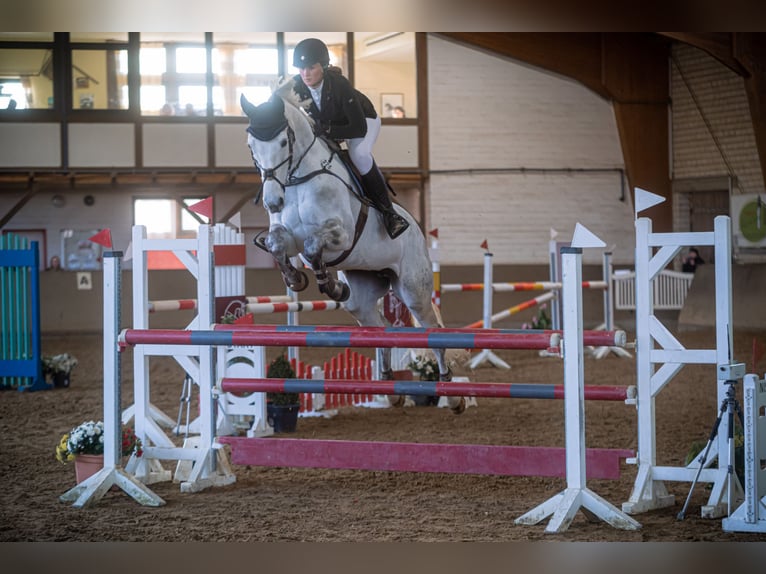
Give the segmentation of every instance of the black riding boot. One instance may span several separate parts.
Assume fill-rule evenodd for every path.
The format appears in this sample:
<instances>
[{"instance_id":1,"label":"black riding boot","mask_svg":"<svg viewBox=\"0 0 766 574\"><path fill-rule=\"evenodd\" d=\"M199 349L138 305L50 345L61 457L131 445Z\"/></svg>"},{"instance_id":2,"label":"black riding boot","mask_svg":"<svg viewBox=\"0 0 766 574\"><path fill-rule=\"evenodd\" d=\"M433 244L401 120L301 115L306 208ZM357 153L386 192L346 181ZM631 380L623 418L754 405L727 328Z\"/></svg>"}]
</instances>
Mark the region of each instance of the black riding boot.
<instances>
[{"instance_id":1,"label":"black riding boot","mask_svg":"<svg viewBox=\"0 0 766 574\"><path fill-rule=\"evenodd\" d=\"M409 223L395 211L389 196L389 189L383 177L376 164L374 162L372 168L367 174L361 176L362 182L364 186L366 194L383 216L383 221L389 236L394 239L400 235L409 227Z\"/></svg>"}]
</instances>

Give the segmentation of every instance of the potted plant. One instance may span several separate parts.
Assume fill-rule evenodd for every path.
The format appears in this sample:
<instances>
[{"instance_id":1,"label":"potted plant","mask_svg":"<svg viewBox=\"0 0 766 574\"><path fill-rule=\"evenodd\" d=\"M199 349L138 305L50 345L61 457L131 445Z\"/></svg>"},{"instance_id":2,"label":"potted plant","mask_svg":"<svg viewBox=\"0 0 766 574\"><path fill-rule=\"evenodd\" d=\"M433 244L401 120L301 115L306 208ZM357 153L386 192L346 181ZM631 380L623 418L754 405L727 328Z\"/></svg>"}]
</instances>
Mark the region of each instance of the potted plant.
<instances>
[{"instance_id":1,"label":"potted plant","mask_svg":"<svg viewBox=\"0 0 766 574\"><path fill-rule=\"evenodd\" d=\"M417 355L414 360L409 363L408 367L412 373L418 376L420 381L439 381L439 371L438 364L434 358L427 357L423 355ZM438 404L439 396L413 396L413 402L418 406L429 406Z\"/></svg>"},{"instance_id":2,"label":"potted plant","mask_svg":"<svg viewBox=\"0 0 766 574\"><path fill-rule=\"evenodd\" d=\"M102 421L87 421L72 429L62 436L56 448L56 458L63 463L74 461L77 484L82 482L103 467L104 443L104 425ZM142 443L135 433L133 427L122 427L121 453L123 457L134 455L138 457L142 456Z\"/></svg>"},{"instance_id":3,"label":"potted plant","mask_svg":"<svg viewBox=\"0 0 766 574\"><path fill-rule=\"evenodd\" d=\"M299 394L294 392L285 393L275 392L267 392L267 421L274 429L275 433L295 431L300 407L300 401ZM271 378L282 379L295 378L295 372L287 358L282 353L268 365L266 377Z\"/></svg>"},{"instance_id":4,"label":"potted plant","mask_svg":"<svg viewBox=\"0 0 766 574\"><path fill-rule=\"evenodd\" d=\"M67 353L56 355L42 357L42 366L43 374L46 379L50 379L54 386L64 388L69 387L70 383L70 375L72 370L78 363L76 358Z\"/></svg>"}]
</instances>

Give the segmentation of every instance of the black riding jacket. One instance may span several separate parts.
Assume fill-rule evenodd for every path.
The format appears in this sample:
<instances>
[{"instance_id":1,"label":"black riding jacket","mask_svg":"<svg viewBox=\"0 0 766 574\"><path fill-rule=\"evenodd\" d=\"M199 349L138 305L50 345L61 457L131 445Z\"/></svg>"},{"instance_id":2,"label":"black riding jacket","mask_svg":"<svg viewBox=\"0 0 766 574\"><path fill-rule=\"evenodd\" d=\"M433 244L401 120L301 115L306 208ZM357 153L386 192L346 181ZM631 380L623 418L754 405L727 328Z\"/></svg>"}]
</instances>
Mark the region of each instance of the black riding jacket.
<instances>
[{"instance_id":1,"label":"black riding jacket","mask_svg":"<svg viewBox=\"0 0 766 574\"><path fill-rule=\"evenodd\" d=\"M323 81L321 98L322 106L321 112L316 106L313 100L309 89L298 74L295 78L294 89L301 99L308 99L311 103L307 111L317 124L317 132L322 133L333 140L341 140L364 137L367 131L366 118L376 118L377 114L371 101L362 93L354 88L342 74L329 67L325 72Z\"/></svg>"}]
</instances>

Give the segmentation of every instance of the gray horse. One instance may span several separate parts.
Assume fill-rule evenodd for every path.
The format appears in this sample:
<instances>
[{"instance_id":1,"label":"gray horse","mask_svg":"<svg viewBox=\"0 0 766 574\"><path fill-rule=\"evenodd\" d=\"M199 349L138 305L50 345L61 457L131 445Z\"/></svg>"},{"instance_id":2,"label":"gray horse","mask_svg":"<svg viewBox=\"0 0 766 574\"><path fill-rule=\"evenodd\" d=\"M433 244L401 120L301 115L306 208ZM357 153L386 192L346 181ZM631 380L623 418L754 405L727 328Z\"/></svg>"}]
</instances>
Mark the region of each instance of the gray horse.
<instances>
[{"instance_id":1,"label":"gray horse","mask_svg":"<svg viewBox=\"0 0 766 574\"><path fill-rule=\"evenodd\" d=\"M431 299L433 284L432 266L425 239L418 225L407 211L397 204L395 208L410 224L409 228L394 241L389 238L381 220L359 192L355 179L342 161L334 144L316 136L312 120L305 111L292 88L292 79L277 87L268 102L255 106L242 95L241 106L250 121L248 129L248 144L263 181L263 204L269 215L269 230L262 244L275 258L287 287L299 292L308 286L307 275L290 262L296 255L313 271L320 291L335 301L344 301L344 307L361 326L385 326L377 303L390 289L408 308L419 324L425 327L444 327L441 318ZM451 373L446 362L444 349L433 349L439 366L441 381L450 381ZM381 349L381 376L386 380L392 378L390 349ZM465 409L463 397L449 397L450 407L458 414ZM404 397L390 398L394 404L401 404ZM338 280L333 277L330 268L338 270Z\"/></svg>"}]
</instances>

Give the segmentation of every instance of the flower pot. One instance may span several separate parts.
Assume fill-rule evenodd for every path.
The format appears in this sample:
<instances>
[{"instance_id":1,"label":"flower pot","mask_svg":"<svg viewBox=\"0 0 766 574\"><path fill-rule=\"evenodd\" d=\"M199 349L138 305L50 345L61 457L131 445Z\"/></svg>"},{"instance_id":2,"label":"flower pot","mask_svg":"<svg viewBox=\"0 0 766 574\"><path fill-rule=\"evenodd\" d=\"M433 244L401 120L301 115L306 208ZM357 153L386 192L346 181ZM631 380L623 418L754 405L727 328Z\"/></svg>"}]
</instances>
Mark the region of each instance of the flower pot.
<instances>
[{"instance_id":1,"label":"flower pot","mask_svg":"<svg viewBox=\"0 0 766 574\"><path fill-rule=\"evenodd\" d=\"M75 466L76 480L78 484L89 478L103 468L104 464L104 455L97 455L79 454L75 456L74 464Z\"/></svg>"},{"instance_id":2,"label":"flower pot","mask_svg":"<svg viewBox=\"0 0 766 574\"><path fill-rule=\"evenodd\" d=\"M295 432L300 406L299 404L283 405L278 405L267 403L267 421L274 429L274 433L284 433Z\"/></svg>"},{"instance_id":3,"label":"flower pot","mask_svg":"<svg viewBox=\"0 0 766 574\"><path fill-rule=\"evenodd\" d=\"M52 379L53 383L56 388L68 388L70 385L70 377L69 373L61 372L56 372L52 374Z\"/></svg>"}]
</instances>

